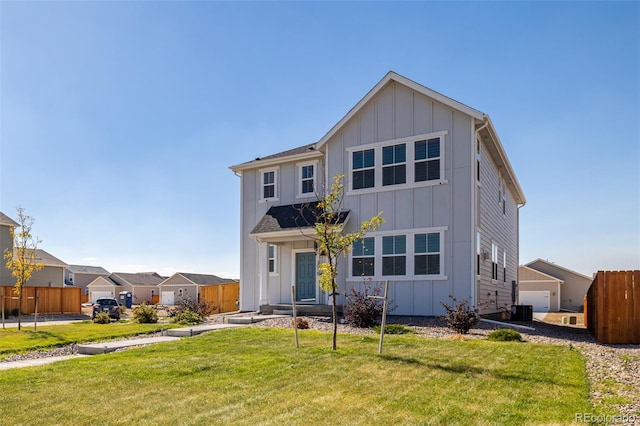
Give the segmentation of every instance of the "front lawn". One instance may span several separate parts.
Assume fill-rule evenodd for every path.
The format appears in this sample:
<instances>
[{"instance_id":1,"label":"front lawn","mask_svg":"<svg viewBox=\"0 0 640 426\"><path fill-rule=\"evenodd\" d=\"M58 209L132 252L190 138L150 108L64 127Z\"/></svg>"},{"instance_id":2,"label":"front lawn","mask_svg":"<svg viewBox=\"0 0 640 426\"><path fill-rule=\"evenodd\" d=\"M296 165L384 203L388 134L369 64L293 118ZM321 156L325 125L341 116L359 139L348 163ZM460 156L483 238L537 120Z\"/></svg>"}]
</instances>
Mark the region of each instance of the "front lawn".
<instances>
[{"instance_id":1,"label":"front lawn","mask_svg":"<svg viewBox=\"0 0 640 426\"><path fill-rule=\"evenodd\" d=\"M0 373L0 411L6 424L30 424L39 419L47 419L49 424L80 425L106 421L111 424L195 424L274 425L291 424L312 425L335 424L571 424L576 413L595 412L589 402L582 355L568 347L525 343L429 339L408 335L386 337L383 355L377 354L378 340L376 336L339 335L338 351L330 351L331 334L310 330L300 330L300 348L296 350L291 330L252 328L238 328L218 331L198 336L121 352L76 359L35 368L8 370Z\"/></svg>"},{"instance_id":2,"label":"front lawn","mask_svg":"<svg viewBox=\"0 0 640 426\"><path fill-rule=\"evenodd\" d=\"M176 327L176 324L142 324L126 322L116 322L109 324L97 324L87 321L63 325L41 326L35 332L32 325L23 326L21 332L14 328L0 329L0 359L11 355L29 351L48 349L74 343L108 340L136 335L153 333L164 329Z\"/></svg>"}]
</instances>

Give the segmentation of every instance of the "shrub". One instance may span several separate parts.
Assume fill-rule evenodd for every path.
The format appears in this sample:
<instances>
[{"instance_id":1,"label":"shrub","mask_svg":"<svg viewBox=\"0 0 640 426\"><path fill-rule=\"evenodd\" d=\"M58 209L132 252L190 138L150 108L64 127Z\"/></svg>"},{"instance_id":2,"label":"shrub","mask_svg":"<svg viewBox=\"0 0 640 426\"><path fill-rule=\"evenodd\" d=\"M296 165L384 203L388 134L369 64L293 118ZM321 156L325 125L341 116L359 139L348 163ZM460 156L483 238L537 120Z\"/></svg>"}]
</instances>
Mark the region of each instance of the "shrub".
<instances>
[{"instance_id":1,"label":"shrub","mask_svg":"<svg viewBox=\"0 0 640 426\"><path fill-rule=\"evenodd\" d=\"M176 313L173 317L173 321L180 324L198 324L204 321L203 320L202 316L196 312L192 311L188 309L186 309Z\"/></svg>"},{"instance_id":2,"label":"shrub","mask_svg":"<svg viewBox=\"0 0 640 426\"><path fill-rule=\"evenodd\" d=\"M309 324L307 320L303 318L296 318L297 328L300 329L310 329ZM294 322L292 318L291 323L292 329L294 326Z\"/></svg>"},{"instance_id":3,"label":"shrub","mask_svg":"<svg viewBox=\"0 0 640 426\"><path fill-rule=\"evenodd\" d=\"M523 340L521 334L514 330L510 329L500 329L492 331L487 337L489 341L517 341L522 342Z\"/></svg>"},{"instance_id":4,"label":"shrub","mask_svg":"<svg viewBox=\"0 0 640 426\"><path fill-rule=\"evenodd\" d=\"M137 307L133 309L134 320L140 323L158 323L158 314L156 309L152 306L145 304L147 303L143 303Z\"/></svg>"},{"instance_id":5,"label":"shrub","mask_svg":"<svg viewBox=\"0 0 640 426\"><path fill-rule=\"evenodd\" d=\"M468 300L458 301L455 297L450 295L449 298L453 301L453 306L451 306L442 302L441 303L447 312L447 315L441 318L446 322L448 327L461 334L468 334L469 331L479 320L478 308L471 308L468 304Z\"/></svg>"},{"instance_id":6,"label":"shrub","mask_svg":"<svg viewBox=\"0 0 640 426\"><path fill-rule=\"evenodd\" d=\"M214 304L206 302L199 302L191 301L189 298L181 300L180 304L173 308L168 310L168 316L173 317L179 316L185 311L189 311L192 313L196 313L201 319L197 322L202 322L204 318L210 315L218 308Z\"/></svg>"},{"instance_id":7,"label":"shrub","mask_svg":"<svg viewBox=\"0 0 640 426\"><path fill-rule=\"evenodd\" d=\"M364 292L360 292L352 287L349 294L347 294L344 312L345 321L350 325L361 328L367 328L372 326L377 323L381 316L383 309L383 299L370 298L369 296L379 297L382 293L382 290L379 286L372 289L369 285L365 283L364 288ZM388 301L388 312L394 311L395 307L393 301Z\"/></svg>"},{"instance_id":8,"label":"shrub","mask_svg":"<svg viewBox=\"0 0 640 426\"><path fill-rule=\"evenodd\" d=\"M385 334L412 334L416 332L413 329L409 328L404 325L400 324L386 324L385 327ZM381 326L376 326L372 329L378 333L380 332Z\"/></svg>"},{"instance_id":9,"label":"shrub","mask_svg":"<svg viewBox=\"0 0 640 426\"><path fill-rule=\"evenodd\" d=\"M95 315L95 316L93 320L94 323L101 324L109 324L111 323L111 319L109 313L105 312L100 312Z\"/></svg>"}]
</instances>

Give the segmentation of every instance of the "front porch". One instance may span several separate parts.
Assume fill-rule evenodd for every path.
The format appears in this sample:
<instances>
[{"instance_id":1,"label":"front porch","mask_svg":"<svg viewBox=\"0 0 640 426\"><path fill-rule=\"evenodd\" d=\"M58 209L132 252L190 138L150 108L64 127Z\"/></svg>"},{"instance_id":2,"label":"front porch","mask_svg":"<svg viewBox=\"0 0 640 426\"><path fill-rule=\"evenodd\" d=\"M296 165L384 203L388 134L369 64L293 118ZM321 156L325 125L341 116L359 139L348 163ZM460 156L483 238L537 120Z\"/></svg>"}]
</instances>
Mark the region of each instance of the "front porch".
<instances>
[{"instance_id":1,"label":"front porch","mask_svg":"<svg viewBox=\"0 0 640 426\"><path fill-rule=\"evenodd\" d=\"M332 316L332 305L322 304L296 304L297 315L322 316ZM291 314L293 310L292 304L269 304L260 306L260 313L264 315L271 315L275 313L284 313ZM337 305L337 309L340 316L343 312L343 305Z\"/></svg>"}]
</instances>

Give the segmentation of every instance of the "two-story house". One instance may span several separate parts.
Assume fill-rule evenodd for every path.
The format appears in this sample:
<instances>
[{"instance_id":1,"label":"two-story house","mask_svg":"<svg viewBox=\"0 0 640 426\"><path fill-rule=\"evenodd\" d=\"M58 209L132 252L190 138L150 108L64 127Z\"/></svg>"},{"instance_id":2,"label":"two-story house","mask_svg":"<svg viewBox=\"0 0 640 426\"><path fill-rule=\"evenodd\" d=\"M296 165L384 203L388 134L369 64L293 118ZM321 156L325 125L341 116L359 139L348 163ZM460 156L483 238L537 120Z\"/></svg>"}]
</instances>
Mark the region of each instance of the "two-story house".
<instances>
[{"instance_id":1,"label":"two-story house","mask_svg":"<svg viewBox=\"0 0 640 426\"><path fill-rule=\"evenodd\" d=\"M375 284L390 281L390 297L397 304L396 315L439 315L445 312L440 302L450 303L449 295L470 300L472 305L481 307L483 313L491 313L515 303L518 266L518 227L519 209L525 202L525 197L492 122L487 115L391 71L317 142L230 167L241 179L241 266L240 310L252 311L271 304L291 303L291 286L295 284L298 303L329 304L331 299L319 289L317 267L320 257L315 248L312 229L304 213L338 174L345 174L344 232L354 232L362 222L382 211L385 222L377 231L367 233L339 263L339 286L342 293L369 280Z\"/></svg>"}]
</instances>

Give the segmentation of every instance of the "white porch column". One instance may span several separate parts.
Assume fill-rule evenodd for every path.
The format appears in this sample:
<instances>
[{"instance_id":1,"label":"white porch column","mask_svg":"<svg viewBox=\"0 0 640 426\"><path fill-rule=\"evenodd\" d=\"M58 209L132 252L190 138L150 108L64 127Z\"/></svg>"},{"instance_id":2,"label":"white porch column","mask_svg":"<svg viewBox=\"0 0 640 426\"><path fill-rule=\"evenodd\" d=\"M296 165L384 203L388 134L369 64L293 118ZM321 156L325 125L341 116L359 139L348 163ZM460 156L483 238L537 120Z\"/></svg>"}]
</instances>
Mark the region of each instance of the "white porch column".
<instances>
[{"instance_id":1,"label":"white porch column","mask_svg":"<svg viewBox=\"0 0 640 426\"><path fill-rule=\"evenodd\" d=\"M268 280L269 276L268 269L268 243L265 242L259 239L255 239L258 245L258 262L259 298L259 306L266 305L270 304L268 286Z\"/></svg>"}]
</instances>

